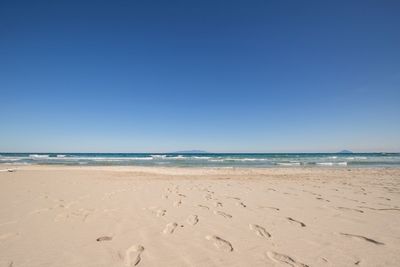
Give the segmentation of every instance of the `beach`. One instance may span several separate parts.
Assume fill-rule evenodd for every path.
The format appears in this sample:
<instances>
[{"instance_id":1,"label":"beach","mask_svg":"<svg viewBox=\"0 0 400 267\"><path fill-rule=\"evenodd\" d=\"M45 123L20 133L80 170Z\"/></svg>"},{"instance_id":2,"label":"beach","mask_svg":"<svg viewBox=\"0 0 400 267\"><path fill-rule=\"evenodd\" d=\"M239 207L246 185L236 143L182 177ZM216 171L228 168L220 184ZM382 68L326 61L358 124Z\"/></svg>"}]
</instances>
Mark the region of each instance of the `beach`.
<instances>
[{"instance_id":1,"label":"beach","mask_svg":"<svg viewBox=\"0 0 400 267\"><path fill-rule=\"evenodd\" d=\"M262 266L400 266L400 168L297 167L251 168L195 168L128 166L90 166L2 165L0 175L0 267L41 266Z\"/></svg>"}]
</instances>

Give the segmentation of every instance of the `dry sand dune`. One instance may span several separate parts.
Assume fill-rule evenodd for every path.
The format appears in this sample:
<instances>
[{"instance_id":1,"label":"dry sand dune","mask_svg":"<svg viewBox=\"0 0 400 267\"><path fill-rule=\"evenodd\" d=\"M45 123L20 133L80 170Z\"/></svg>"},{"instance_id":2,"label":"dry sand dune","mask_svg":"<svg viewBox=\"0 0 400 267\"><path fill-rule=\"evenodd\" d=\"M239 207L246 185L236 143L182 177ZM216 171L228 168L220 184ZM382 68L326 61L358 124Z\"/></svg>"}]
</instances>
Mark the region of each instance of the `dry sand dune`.
<instances>
[{"instance_id":1,"label":"dry sand dune","mask_svg":"<svg viewBox=\"0 0 400 267\"><path fill-rule=\"evenodd\" d=\"M26 166L17 168L14 172L0 172L0 267L38 266L268 266L400 266L400 169L294 168L270 169L214 169L119 167L71 167Z\"/></svg>"}]
</instances>

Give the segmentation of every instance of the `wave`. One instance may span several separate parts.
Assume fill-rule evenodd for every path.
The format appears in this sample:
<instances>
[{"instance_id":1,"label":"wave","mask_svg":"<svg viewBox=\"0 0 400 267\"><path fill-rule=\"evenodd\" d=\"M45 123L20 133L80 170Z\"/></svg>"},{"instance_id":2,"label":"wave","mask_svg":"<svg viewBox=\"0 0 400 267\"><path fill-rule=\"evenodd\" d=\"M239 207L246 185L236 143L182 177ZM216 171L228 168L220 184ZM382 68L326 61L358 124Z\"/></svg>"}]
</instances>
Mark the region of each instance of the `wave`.
<instances>
[{"instance_id":1,"label":"wave","mask_svg":"<svg viewBox=\"0 0 400 267\"><path fill-rule=\"evenodd\" d=\"M95 165L114 165L129 166L133 165L144 166L160 165L195 166L230 166L245 167L302 166L369 166L400 166L400 154L390 155L364 154L356 155L340 155L308 154L304 155L272 154L207 154L203 155L199 154L192 155L186 154L171 154L167 153L163 154L137 153L116 153L112 154L102 153L46 153L0 153L0 164L10 163L49 164L55 164L76 165L80 164Z\"/></svg>"},{"instance_id":2,"label":"wave","mask_svg":"<svg viewBox=\"0 0 400 267\"><path fill-rule=\"evenodd\" d=\"M168 157L165 158L168 159L172 159L181 160L186 159L184 156L180 155L176 156Z\"/></svg>"},{"instance_id":3,"label":"wave","mask_svg":"<svg viewBox=\"0 0 400 267\"><path fill-rule=\"evenodd\" d=\"M369 158L365 157L348 157L345 159L350 160L365 160Z\"/></svg>"},{"instance_id":4,"label":"wave","mask_svg":"<svg viewBox=\"0 0 400 267\"><path fill-rule=\"evenodd\" d=\"M167 155L152 155L150 156L154 159L163 159L167 157Z\"/></svg>"},{"instance_id":5,"label":"wave","mask_svg":"<svg viewBox=\"0 0 400 267\"><path fill-rule=\"evenodd\" d=\"M205 160L212 159L212 157L200 156L187 156L179 155L175 156L167 155L151 155L152 158L158 160Z\"/></svg>"},{"instance_id":6,"label":"wave","mask_svg":"<svg viewBox=\"0 0 400 267\"><path fill-rule=\"evenodd\" d=\"M237 161L241 162L254 161L268 161L268 159L264 158L227 158L224 160L229 161Z\"/></svg>"},{"instance_id":7,"label":"wave","mask_svg":"<svg viewBox=\"0 0 400 267\"><path fill-rule=\"evenodd\" d=\"M198 157L198 159L206 159L210 162L247 162L262 162L269 161L269 159L263 158L226 158L222 158L204 157Z\"/></svg>"},{"instance_id":8,"label":"wave","mask_svg":"<svg viewBox=\"0 0 400 267\"><path fill-rule=\"evenodd\" d=\"M19 161L24 159L25 158L11 157L5 157L1 156L0 159L0 161Z\"/></svg>"},{"instance_id":9,"label":"wave","mask_svg":"<svg viewBox=\"0 0 400 267\"><path fill-rule=\"evenodd\" d=\"M212 159L212 157L202 156L191 156L193 157L188 157L188 159L194 159L203 160L207 160Z\"/></svg>"},{"instance_id":10,"label":"wave","mask_svg":"<svg viewBox=\"0 0 400 267\"><path fill-rule=\"evenodd\" d=\"M112 157L114 158L108 157L69 157L65 160L80 160L99 161L108 161L112 162L119 161L125 161L142 160L153 160L153 158L151 157Z\"/></svg>"},{"instance_id":11,"label":"wave","mask_svg":"<svg viewBox=\"0 0 400 267\"><path fill-rule=\"evenodd\" d=\"M299 162L277 162L276 165L285 166L299 166L302 164Z\"/></svg>"},{"instance_id":12,"label":"wave","mask_svg":"<svg viewBox=\"0 0 400 267\"><path fill-rule=\"evenodd\" d=\"M109 162L118 161L124 161L145 160L153 160L153 158L151 157L84 157L74 156L58 155L55 157L42 157L30 156L29 158L37 160L41 160L40 159L48 161L49 160L62 162L64 161L68 162L75 161L97 161L104 161L106 162L111 161ZM28 158L19 158L22 160Z\"/></svg>"},{"instance_id":13,"label":"wave","mask_svg":"<svg viewBox=\"0 0 400 267\"><path fill-rule=\"evenodd\" d=\"M37 154L30 154L29 157L32 158L49 158L50 156L49 155Z\"/></svg>"},{"instance_id":14,"label":"wave","mask_svg":"<svg viewBox=\"0 0 400 267\"><path fill-rule=\"evenodd\" d=\"M325 166L347 166L347 162L317 162L316 165Z\"/></svg>"}]
</instances>

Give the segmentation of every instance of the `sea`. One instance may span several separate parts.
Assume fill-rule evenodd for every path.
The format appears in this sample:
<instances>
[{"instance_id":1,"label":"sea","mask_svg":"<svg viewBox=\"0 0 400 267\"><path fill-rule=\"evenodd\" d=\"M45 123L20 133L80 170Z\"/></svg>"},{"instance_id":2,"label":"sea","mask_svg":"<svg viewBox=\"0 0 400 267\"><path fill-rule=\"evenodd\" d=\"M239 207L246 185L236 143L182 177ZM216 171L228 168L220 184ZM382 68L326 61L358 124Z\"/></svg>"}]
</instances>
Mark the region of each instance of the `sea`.
<instances>
[{"instance_id":1,"label":"sea","mask_svg":"<svg viewBox=\"0 0 400 267\"><path fill-rule=\"evenodd\" d=\"M0 165L69 165L78 166L82 165L95 166L148 166L193 167L267 167L297 167L301 166L316 167L327 167L331 166L344 167L400 167L400 153L192 153L188 154L180 153L0 153Z\"/></svg>"}]
</instances>

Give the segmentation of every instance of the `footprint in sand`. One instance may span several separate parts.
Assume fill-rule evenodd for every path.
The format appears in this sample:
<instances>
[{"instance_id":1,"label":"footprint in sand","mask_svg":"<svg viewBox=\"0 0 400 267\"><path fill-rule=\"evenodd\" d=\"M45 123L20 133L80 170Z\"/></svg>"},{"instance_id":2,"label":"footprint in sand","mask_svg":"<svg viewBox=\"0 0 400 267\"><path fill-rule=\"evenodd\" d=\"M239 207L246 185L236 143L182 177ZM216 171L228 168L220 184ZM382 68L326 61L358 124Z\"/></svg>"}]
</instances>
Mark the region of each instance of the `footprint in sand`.
<instances>
[{"instance_id":1,"label":"footprint in sand","mask_svg":"<svg viewBox=\"0 0 400 267\"><path fill-rule=\"evenodd\" d=\"M271 234L266 231L264 227L254 224L249 224L249 226L250 230L255 231L255 232L258 236L266 238L270 238L271 236Z\"/></svg>"},{"instance_id":2,"label":"footprint in sand","mask_svg":"<svg viewBox=\"0 0 400 267\"><path fill-rule=\"evenodd\" d=\"M166 212L166 210L164 209L160 209L156 211L156 216L159 217L165 216Z\"/></svg>"},{"instance_id":3,"label":"footprint in sand","mask_svg":"<svg viewBox=\"0 0 400 267\"><path fill-rule=\"evenodd\" d=\"M354 238L359 239L372 243L376 245L384 245L384 243L380 242L370 238L364 236L351 234L344 233L340 233L340 234L345 236Z\"/></svg>"},{"instance_id":4,"label":"footprint in sand","mask_svg":"<svg viewBox=\"0 0 400 267\"><path fill-rule=\"evenodd\" d=\"M242 202L237 202L236 205L241 207L246 208L247 206Z\"/></svg>"},{"instance_id":5,"label":"footprint in sand","mask_svg":"<svg viewBox=\"0 0 400 267\"><path fill-rule=\"evenodd\" d=\"M199 207L203 209L205 209L209 210L210 208L208 206L202 205L196 205Z\"/></svg>"},{"instance_id":6,"label":"footprint in sand","mask_svg":"<svg viewBox=\"0 0 400 267\"><path fill-rule=\"evenodd\" d=\"M306 227L306 225L304 223L294 219L290 217L287 217L287 219L291 222L299 224L301 227Z\"/></svg>"},{"instance_id":7,"label":"footprint in sand","mask_svg":"<svg viewBox=\"0 0 400 267\"><path fill-rule=\"evenodd\" d=\"M309 267L308 265L301 263L297 261L289 256L275 252L271 251L268 251L267 254L268 258L269 258L273 261L279 263L284 263L290 266L295 267Z\"/></svg>"},{"instance_id":8,"label":"footprint in sand","mask_svg":"<svg viewBox=\"0 0 400 267\"><path fill-rule=\"evenodd\" d=\"M276 211L280 211L280 209L275 207L263 206L258 206L258 208L263 209L272 209Z\"/></svg>"},{"instance_id":9,"label":"footprint in sand","mask_svg":"<svg viewBox=\"0 0 400 267\"><path fill-rule=\"evenodd\" d=\"M165 216L166 212L166 210L165 209L161 209L157 207L151 207L147 208L151 213L157 215L155 216L160 217ZM146 208L143 208L145 211L146 209Z\"/></svg>"},{"instance_id":10,"label":"footprint in sand","mask_svg":"<svg viewBox=\"0 0 400 267\"><path fill-rule=\"evenodd\" d=\"M212 199L212 195L210 194L206 194L203 198L208 201L209 200L211 200Z\"/></svg>"},{"instance_id":11,"label":"footprint in sand","mask_svg":"<svg viewBox=\"0 0 400 267\"><path fill-rule=\"evenodd\" d=\"M197 215L191 215L187 218L186 222L187 220L187 223L193 226L197 224L199 220Z\"/></svg>"},{"instance_id":12,"label":"footprint in sand","mask_svg":"<svg viewBox=\"0 0 400 267\"><path fill-rule=\"evenodd\" d=\"M112 237L108 236L103 236L96 239L97 242L107 241L111 241L112 239Z\"/></svg>"},{"instance_id":13,"label":"footprint in sand","mask_svg":"<svg viewBox=\"0 0 400 267\"><path fill-rule=\"evenodd\" d=\"M239 202L240 198L238 197L226 196L226 198L231 199L238 200Z\"/></svg>"},{"instance_id":14,"label":"footprint in sand","mask_svg":"<svg viewBox=\"0 0 400 267\"><path fill-rule=\"evenodd\" d=\"M223 204L220 202L215 202L214 205L216 207L223 207Z\"/></svg>"},{"instance_id":15,"label":"footprint in sand","mask_svg":"<svg viewBox=\"0 0 400 267\"><path fill-rule=\"evenodd\" d=\"M215 247L224 251L230 252L233 251L233 248L230 242L223 239L217 236L211 235L209 235L205 237L207 240L213 241Z\"/></svg>"},{"instance_id":16,"label":"footprint in sand","mask_svg":"<svg viewBox=\"0 0 400 267\"><path fill-rule=\"evenodd\" d=\"M178 224L174 222L172 223L167 224L163 231L164 234L170 234L174 233L174 232L176 229L178 225Z\"/></svg>"},{"instance_id":17,"label":"footprint in sand","mask_svg":"<svg viewBox=\"0 0 400 267\"><path fill-rule=\"evenodd\" d=\"M165 191L169 192L173 192L172 191L170 188L166 188Z\"/></svg>"},{"instance_id":18,"label":"footprint in sand","mask_svg":"<svg viewBox=\"0 0 400 267\"><path fill-rule=\"evenodd\" d=\"M86 222L87 219L90 214L91 216L91 211L83 209L78 209L80 210L74 210L70 212L61 213L57 215L56 216L54 220L56 222L71 220L80 220L84 222Z\"/></svg>"},{"instance_id":19,"label":"footprint in sand","mask_svg":"<svg viewBox=\"0 0 400 267\"><path fill-rule=\"evenodd\" d=\"M330 200L325 199L321 197L316 197L317 200L325 201L326 202L330 202Z\"/></svg>"},{"instance_id":20,"label":"footprint in sand","mask_svg":"<svg viewBox=\"0 0 400 267\"><path fill-rule=\"evenodd\" d=\"M183 201L179 200L173 203L175 204L172 204L176 207L177 207L181 206L182 202Z\"/></svg>"},{"instance_id":21,"label":"footprint in sand","mask_svg":"<svg viewBox=\"0 0 400 267\"><path fill-rule=\"evenodd\" d=\"M360 208L368 209L372 210L381 211L400 211L400 208L374 208L366 206L357 206Z\"/></svg>"},{"instance_id":22,"label":"footprint in sand","mask_svg":"<svg viewBox=\"0 0 400 267\"><path fill-rule=\"evenodd\" d=\"M135 246L131 246L126 252L125 259L125 265L130 267L135 266L136 266L140 263L141 259L141 254L144 250L144 247L140 245L133 245Z\"/></svg>"},{"instance_id":23,"label":"footprint in sand","mask_svg":"<svg viewBox=\"0 0 400 267\"><path fill-rule=\"evenodd\" d=\"M214 214L219 215L225 218L232 218L232 215L229 214L224 212L215 210L214 213Z\"/></svg>"},{"instance_id":24,"label":"footprint in sand","mask_svg":"<svg viewBox=\"0 0 400 267\"><path fill-rule=\"evenodd\" d=\"M360 213L364 213L364 211L357 209L350 208L344 207L337 207L337 209L344 210L352 211Z\"/></svg>"}]
</instances>

